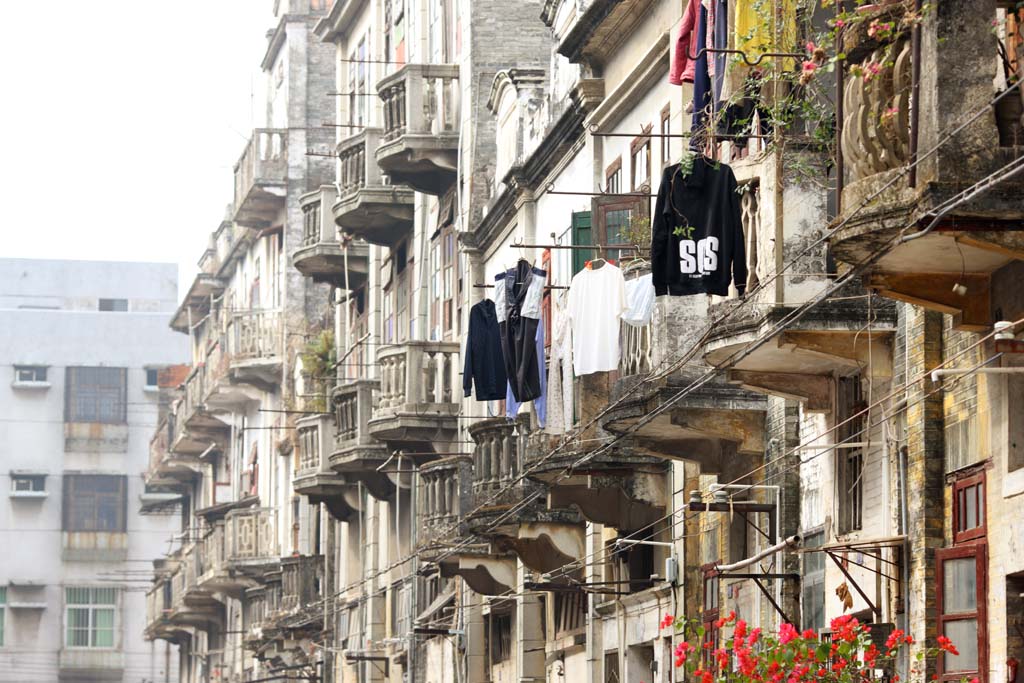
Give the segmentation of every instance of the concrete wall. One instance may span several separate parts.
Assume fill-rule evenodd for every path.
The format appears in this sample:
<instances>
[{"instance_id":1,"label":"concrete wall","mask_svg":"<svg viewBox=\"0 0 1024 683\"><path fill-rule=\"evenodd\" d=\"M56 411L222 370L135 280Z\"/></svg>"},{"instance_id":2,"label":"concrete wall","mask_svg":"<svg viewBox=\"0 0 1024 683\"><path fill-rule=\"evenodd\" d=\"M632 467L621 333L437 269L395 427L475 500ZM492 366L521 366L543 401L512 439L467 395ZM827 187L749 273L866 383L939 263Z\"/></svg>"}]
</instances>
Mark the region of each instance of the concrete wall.
<instances>
[{"instance_id":1,"label":"concrete wall","mask_svg":"<svg viewBox=\"0 0 1024 683\"><path fill-rule=\"evenodd\" d=\"M0 562L0 585L8 586L7 602L41 602L43 609L5 609L5 641L0 651L0 681L57 680L58 656L64 644L64 586L106 586L119 588L116 655L105 658L123 668L125 680L175 678L177 663L176 649L163 641L145 642L142 636L146 611L139 570L164 553L179 522L176 512L141 515L139 509L150 439L157 420L159 394L146 389L145 368L182 363L187 360L187 341L167 328L176 295L176 265L156 264L18 260L0 259L0 290L5 294L0 309L0 414L0 457L5 469L0 475L0 489L6 499L0 506L0 539L11 551ZM62 521L62 473L69 471L128 475L126 543L118 561L63 561ZM85 450L66 451L64 413L66 366L127 367L127 425L100 425L102 432L118 432L118 439L95 442ZM45 474L47 496L39 500L10 497L10 472L19 470ZM13 386L15 364L47 365L48 387L20 388ZM97 312L96 297L129 299L129 313ZM55 310L18 310L25 303L60 307ZM35 583L33 588L8 584Z\"/></svg>"}]
</instances>

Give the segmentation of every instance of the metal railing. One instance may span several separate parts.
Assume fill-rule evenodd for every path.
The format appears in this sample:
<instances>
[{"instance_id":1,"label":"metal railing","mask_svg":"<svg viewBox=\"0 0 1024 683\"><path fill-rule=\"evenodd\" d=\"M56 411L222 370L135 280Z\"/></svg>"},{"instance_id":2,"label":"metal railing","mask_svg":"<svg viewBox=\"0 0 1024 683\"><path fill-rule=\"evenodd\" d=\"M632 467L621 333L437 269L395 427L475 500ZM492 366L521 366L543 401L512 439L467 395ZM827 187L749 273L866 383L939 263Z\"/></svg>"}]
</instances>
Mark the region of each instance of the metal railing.
<instances>
[{"instance_id":1,"label":"metal railing","mask_svg":"<svg viewBox=\"0 0 1024 683\"><path fill-rule=\"evenodd\" d=\"M251 310L232 313L228 338L231 342L230 353L233 361L275 358L282 357L283 339L283 328L281 324L281 317L278 311Z\"/></svg>"}]
</instances>

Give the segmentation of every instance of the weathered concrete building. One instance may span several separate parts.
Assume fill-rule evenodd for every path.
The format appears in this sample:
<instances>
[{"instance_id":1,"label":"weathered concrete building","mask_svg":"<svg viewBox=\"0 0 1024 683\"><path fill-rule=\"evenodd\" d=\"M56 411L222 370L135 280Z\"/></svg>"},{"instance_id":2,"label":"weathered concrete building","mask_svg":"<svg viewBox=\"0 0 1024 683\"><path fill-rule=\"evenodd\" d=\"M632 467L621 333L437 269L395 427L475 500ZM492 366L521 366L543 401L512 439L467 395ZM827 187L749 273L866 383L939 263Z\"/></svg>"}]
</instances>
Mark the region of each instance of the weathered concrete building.
<instances>
[{"instance_id":1,"label":"weathered concrete building","mask_svg":"<svg viewBox=\"0 0 1024 683\"><path fill-rule=\"evenodd\" d=\"M920 15L909 3L880 3L843 16L811 3L797 13L760 11L752 26L750 2L718 2L722 47L710 48L721 90L713 136L691 126L692 87L669 85L686 0L612 0L494 3L477 0L343 0L283 9L264 67L286 94L272 97L267 120L289 113L255 163L277 159L273 138L287 139L287 161L263 181L242 169L233 210L214 237L201 274L174 321L193 336L195 367L150 475L193 499L193 536L166 562L150 599L184 606L152 609L150 635L177 641L204 663L184 668L191 681L299 676L332 681L677 681L671 653L681 636L658 624L666 613L698 619L708 645L727 641L717 619L730 611L767 630L788 622L828 637L831 618L852 613L880 639L899 627L926 644L942 633L957 642L963 655L911 675L908 660L895 666L902 678L1005 680L1022 651L1019 476L1016 354L1020 204L1014 126L991 116L993 85L1020 101L989 46L994 21L1015 53L1016 22L999 3L933 3ZM619 369L573 377L564 419L547 422L536 402L481 401L459 394L470 308L495 293L495 278L522 258L547 272L541 306L547 370L561 372L553 342L572 278L597 257L614 259L628 282L646 277L661 169L687 159L690 148L732 168L748 277L723 296L658 296L649 323L621 324ZM280 311L259 327L276 338L270 359L230 346L250 339L242 301ZM259 262L276 266L257 304L246 297ZM808 40L844 56L831 72ZM966 71L924 67L958 61ZM249 552L266 531L272 543Z\"/></svg>"},{"instance_id":2,"label":"weathered concrete building","mask_svg":"<svg viewBox=\"0 0 1024 683\"><path fill-rule=\"evenodd\" d=\"M4 502L0 509L0 522L5 550L0 566L0 681L100 681L169 680L177 677L177 657L174 646L143 640L144 601L136 572L148 558L161 555L178 526L175 517L139 512L167 500L152 493L141 478L148 464L146 444L160 416L166 412L168 393L179 381L187 346L166 328L177 297L176 265L170 264L0 259L0 358L6 374L0 394Z\"/></svg>"}]
</instances>

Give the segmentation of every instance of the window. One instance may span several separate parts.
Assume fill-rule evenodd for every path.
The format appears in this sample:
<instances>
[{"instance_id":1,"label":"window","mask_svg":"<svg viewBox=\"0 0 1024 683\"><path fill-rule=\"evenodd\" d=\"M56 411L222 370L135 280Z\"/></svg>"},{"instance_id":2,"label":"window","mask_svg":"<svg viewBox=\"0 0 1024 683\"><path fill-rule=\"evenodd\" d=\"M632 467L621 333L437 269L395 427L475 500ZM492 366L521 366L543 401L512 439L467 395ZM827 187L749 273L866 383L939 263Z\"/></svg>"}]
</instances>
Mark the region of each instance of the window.
<instances>
[{"instance_id":1,"label":"window","mask_svg":"<svg viewBox=\"0 0 1024 683\"><path fill-rule=\"evenodd\" d=\"M158 388L159 384L159 369L153 368L147 368L145 371L145 386L147 389L154 388Z\"/></svg>"},{"instance_id":2,"label":"window","mask_svg":"<svg viewBox=\"0 0 1024 683\"><path fill-rule=\"evenodd\" d=\"M589 210L585 212L573 212L571 222L571 245L589 245L594 244L592 229L592 214ZM586 262L590 259L590 255L586 250L574 249L572 253L572 274L574 275L584 269Z\"/></svg>"},{"instance_id":3,"label":"window","mask_svg":"<svg viewBox=\"0 0 1024 683\"><path fill-rule=\"evenodd\" d=\"M47 367L43 366L15 366L15 383L39 383L47 381Z\"/></svg>"},{"instance_id":4,"label":"window","mask_svg":"<svg viewBox=\"0 0 1024 683\"><path fill-rule=\"evenodd\" d=\"M608 193L617 193L621 191L622 184L621 181L622 177L621 166L622 165L621 158L617 158L605 171L606 185L605 191Z\"/></svg>"},{"instance_id":5,"label":"window","mask_svg":"<svg viewBox=\"0 0 1024 683\"><path fill-rule=\"evenodd\" d=\"M594 225L591 243L606 245L611 244L624 244L629 240L622 234L636 223L649 220L649 200L646 196L638 197L599 197L592 199ZM635 250L606 250L604 257L611 259L619 259L636 255Z\"/></svg>"},{"instance_id":6,"label":"window","mask_svg":"<svg viewBox=\"0 0 1024 683\"><path fill-rule=\"evenodd\" d=\"M115 644L115 623L117 588L106 588L70 587L65 589L66 648L113 648Z\"/></svg>"},{"instance_id":7,"label":"window","mask_svg":"<svg viewBox=\"0 0 1024 683\"><path fill-rule=\"evenodd\" d=\"M11 474L11 490L18 493L41 492L45 491L45 481L46 475L39 475Z\"/></svg>"},{"instance_id":8,"label":"window","mask_svg":"<svg viewBox=\"0 0 1024 683\"><path fill-rule=\"evenodd\" d=\"M490 659L492 665L507 661L511 655L511 613L497 614L492 613L488 618L487 631Z\"/></svg>"},{"instance_id":9,"label":"window","mask_svg":"<svg viewBox=\"0 0 1024 683\"><path fill-rule=\"evenodd\" d=\"M122 368L92 367L69 367L66 371L66 422L83 422L121 424L126 423L126 370Z\"/></svg>"},{"instance_id":10,"label":"window","mask_svg":"<svg viewBox=\"0 0 1024 683\"><path fill-rule=\"evenodd\" d=\"M631 190L638 190L641 186L650 184L651 168L651 139L649 135L652 126L647 126L644 130L645 134L638 137L632 141L630 150L631 156Z\"/></svg>"},{"instance_id":11,"label":"window","mask_svg":"<svg viewBox=\"0 0 1024 683\"><path fill-rule=\"evenodd\" d=\"M812 629L815 633L820 632L825 626L824 604L825 596L825 553L809 551L802 554L802 578L801 588L802 629ZM803 544L805 549L820 548L824 541L824 531L805 535Z\"/></svg>"},{"instance_id":12,"label":"window","mask_svg":"<svg viewBox=\"0 0 1024 683\"><path fill-rule=\"evenodd\" d=\"M102 312L128 312L128 303L127 299L106 299L100 298L99 303L98 310Z\"/></svg>"},{"instance_id":13,"label":"window","mask_svg":"<svg viewBox=\"0 0 1024 683\"><path fill-rule=\"evenodd\" d=\"M668 165L671 160L671 139L669 136L671 133L670 128L671 105L667 103L662 110L660 116L660 124L659 133L662 137L660 139L660 146L661 162L662 166Z\"/></svg>"},{"instance_id":14,"label":"window","mask_svg":"<svg viewBox=\"0 0 1024 683\"><path fill-rule=\"evenodd\" d=\"M937 662L938 674L942 681L957 681L977 676L984 683L987 671L987 633L986 612L987 582L986 578L987 548L985 543L936 550L937 569L936 574L938 614L938 634L946 636L953 642L959 651L959 657L944 652Z\"/></svg>"},{"instance_id":15,"label":"window","mask_svg":"<svg viewBox=\"0 0 1024 683\"><path fill-rule=\"evenodd\" d=\"M835 449L837 468L837 495L839 519L839 533L848 533L862 529L863 501L863 472L864 458L862 449L858 448L843 447ZM864 409L860 376L856 375L838 380L837 420L839 424L837 431L838 443L857 443L865 440L865 414L860 414Z\"/></svg>"},{"instance_id":16,"label":"window","mask_svg":"<svg viewBox=\"0 0 1024 683\"><path fill-rule=\"evenodd\" d=\"M713 654L718 642L718 628L716 623L719 617L720 609L719 599L720 585L720 579L715 567L718 561L703 566L704 573L702 607L702 620L705 633L704 633L701 651L703 664L711 667Z\"/></svg>"},{"instance_id":17,"label":"window","mask_svg":"<svg viewBox=\"0 0 1024 683\"><path fill-rule=\"evenodd\" d=\"M953 539L954 545L986 536L985 502L985 473L982 471L972 476L964 477L954 482L952 491L953 509L952 519L953 523Z\"/></svg>"},{"instance_id":18,"label":"window","mask_svg":"<svg viewBox=\"0 0 1024 683\"><path fill-rule=\"evenodd\" d=\"M63 530L71 532L126 532L127 477L122 475L65 475L63 491Z\"/></svg>"}]
</instances>

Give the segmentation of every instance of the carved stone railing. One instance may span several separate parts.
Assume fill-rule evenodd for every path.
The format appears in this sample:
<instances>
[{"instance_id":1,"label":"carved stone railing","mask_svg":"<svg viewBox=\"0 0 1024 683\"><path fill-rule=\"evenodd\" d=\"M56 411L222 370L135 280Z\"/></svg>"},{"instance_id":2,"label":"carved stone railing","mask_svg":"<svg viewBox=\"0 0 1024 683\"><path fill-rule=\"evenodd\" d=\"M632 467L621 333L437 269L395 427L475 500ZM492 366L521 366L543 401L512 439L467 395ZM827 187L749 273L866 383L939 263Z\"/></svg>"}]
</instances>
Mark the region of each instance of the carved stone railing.
<instances>
[{"instance_id":1,"label":"carved stone railing","mask_svg":"<svg viewBox=\"0 0 1024 683\"><path fill-rule=\"evenodd\" d=\"M863 60L848 67L843 97L844 113L841 147L847 183L902 166L909 158L910 137L909 118L912 52L909 35L903 34L894 41L879 46L870 52L864 52Z\"/></svg>"},{"instance_id":2,"label":"carved stone railing","mask_svg":"<svg viewBox=\"0 0 1024 683\"><path fill-rule=\"evenodd\" d=\"M237 509L228 512L225 518L226 548L226 559L230 562L278 558L279 554L276 532L276 515L274 509L260 508Z\"/></svg>"},{"instance_id":3,"label":"carved stone railing","mask_svg":"<svg viewBox=\"0 0 1024 683\"><path fill-rule=\"evenodd\" d=\"M459 69L457 65L432 64L407 64L379 82L377 90L383 102L384 119L385 123L383 140L390 141L407 134L434 135L457 130L459 116L459 94L458 79Z\"/></svg>"},{"instance_id":4,"label":"carved stone railing","mask_svg":"<svg viewBox=\"0 0 1024 683\"><path fill-rule=\"evenodd\" d=\"M622 322L620 335L621 341L621 349L619 367L620 377L629 377L649 373L652 367L652 323L639 327ZM650 272L649 267L636 267L627 270L626 275L627 280L641 277Z\"/></svg>"},{"instance_id":5,"label":"carved stone railing","mask_svg":"<svg viewBox=\"0 0 1024 683\"><path fill-rule=\"evenodd\" d=\"M341 192L339 197L344 198L369 185L383 185L383 180L381 172L374 155L382 140L382 130L378 128L366 128L357 134L343 140L336 146L340 165L339 183Z\"/></svg>"},{"instance_id":6,"label":"carved stone railing","mask_svg":"<svg viewBox=\"0 0 1024 683\"><path fill-rule=\"evenodd\" d=\"M280 611L285 612L293 612L301 607L312 603L319 598L322 592L323 572L324 565L322 556L310 556L291 557L282 559L281 598Z\"/></svg>"},{"instance_id":7,"label":"carved stone railing","mask_svg":"<svg viewBox=\"0 0 1024 683\"><path fill-rule=\"evenodd\" d=\"M233 361L278 358L282 355L283 333L280 314L276 311L265 311L254 310L233 313L231 320L229 338L231 345L230 351Z\"/></svg>"},{"instance_id":8,"label":"carved stone railing","mask_svg":"<svg viewBox=\"0 0 1024 683\"><path fill-rule=\"evenodd\" d=\"M226 543L225 532L225 524L222 520L214 523L211 529L203 537L199 543L199 576L201 582L226 569L225 547Z\"/></svg>"},{"instance_id":9,"label":"carved stone railing","mask_svg":"<svg viewBox=\"0 0 1024 683\"><path fill-rule=\"evenodd\" d=\"M439 342L407 342L403 344L381 347L376 355L380 374L380 389L374 416L396 410L403 406L422 404L452 404L458 401L456 391L457 381L459 344Z\"/></svg>"},{"instance_id":10,"label":"carved stone railing","mask_svg":"<svg viewBox=\"0 0 1024 683\"><path fill-rule=\"evenodd\" d=\"M419 533L416 544L421 548L435 546L458 536L458 525L468 506L468 486L472 479L473 460L467 456L451 456L419 466L418 495L419 509L418 513Z\"/></svg>"},{"instance_id":11,"label":"carved stone railing","mask_svg":"<svg viewBox=\"0 0 1024 683\"><path fill-rule=\"evenodd\" d=\"M267 182L284 182L287 177L287 129L255 129L234 169L234 197L236 210L246 200L252 187Z\"/></svg>"},{"instance_id":12,"label":"carved stone railing","mask_svg":"<svg viewBox=\"0 0 1024 683\"><path fill-rule=\"evenodd\" d=\"M475 444L473 451L473 463L474 471L472 504L473 508L502 505L513 502L522 494L522 487L518 477L522 470L521 453L521 442L525 437L524 421L500 417L482 420L469 426L468 431Z\"/></svg>"},{"instance_id":13,"label":"carved stone railing","mask_svg":"<svg viewBox=\"0 0 1024 683\"><path fill-rule=\"evenodd\" d=\"M339 450L360 445L373 445L377 443L369 436L367 424L372 416L374 391L377 385L376 380L352 380L339 385L332 391L332 403L334 412L336 429L335 436L335 448Z\"/></svg>"},{"instance_id":14,"label":"carved stone railing","mask_svg":"<svg viewBox=\"0 0 1024 683\"><path fill-rule=\"evenodd\" d=\"M309 247L324 243L338 245L337 229L334 224L331 209L336 200L336 191L334 185L325 185L316 190L300 198L300 203L303 213L303 236L302 247Z\"/></svg>"},{"instance_id":15,"label":"carved stone railing","mask_svg":"<svg viewBox=\"0 0 1024 683\"><path fill-rule=\"evenodd\" d=\"M297 421L296 426L299 442L299 465L298 476L330 472L330 466L329 459L333 436L333 426L331 417L321 415L303 418Z\"/></svg>"}]
</instances>

